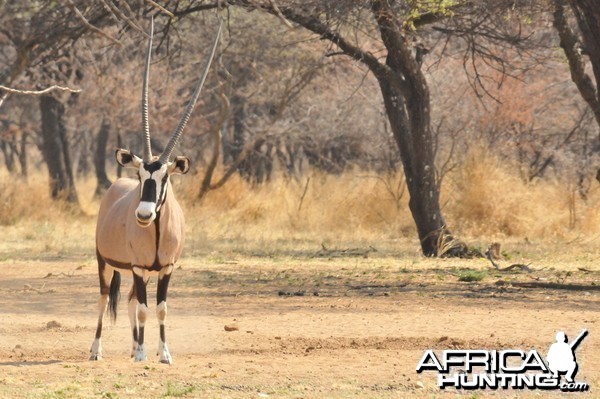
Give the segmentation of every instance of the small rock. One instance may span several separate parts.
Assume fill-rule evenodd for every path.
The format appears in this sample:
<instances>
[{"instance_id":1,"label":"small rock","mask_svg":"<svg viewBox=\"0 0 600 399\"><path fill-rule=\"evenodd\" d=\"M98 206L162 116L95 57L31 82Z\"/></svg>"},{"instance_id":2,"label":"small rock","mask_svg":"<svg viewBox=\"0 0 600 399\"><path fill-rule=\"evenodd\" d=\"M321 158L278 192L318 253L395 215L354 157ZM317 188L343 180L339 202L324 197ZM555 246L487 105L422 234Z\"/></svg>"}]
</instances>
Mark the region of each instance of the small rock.
<instances>
[{"instance_id":1,"label":"small rock","mask_svg":"<svg viewBox=\"0 0 600 399\"><path fill-rule=\"evenodd\" d=\"M424 388L424 384L420 381L417 381L415 384L416 388L422 389Z\"/></svg>"},{"instance_id":2,"label":"small rock","mask_svg":"<svg viewBox=\"0 0 600 399\"><path fill-rule=\"evenodd\" d=\"M239 331L239 327L235 325L225 325L224 328L225 331L230 332L235 331Z\"/></svg>"},{"instance_id":3,"label":"small rock","mask_svg":"<svg viewBox=\"0 0 600 399\"><path fill-rule=\"evenodd\" d=\"M46 328L49 329L61 328L63 326L60 323L54 320L52 320L46 324Z\"/></svg>"}]
</instances>

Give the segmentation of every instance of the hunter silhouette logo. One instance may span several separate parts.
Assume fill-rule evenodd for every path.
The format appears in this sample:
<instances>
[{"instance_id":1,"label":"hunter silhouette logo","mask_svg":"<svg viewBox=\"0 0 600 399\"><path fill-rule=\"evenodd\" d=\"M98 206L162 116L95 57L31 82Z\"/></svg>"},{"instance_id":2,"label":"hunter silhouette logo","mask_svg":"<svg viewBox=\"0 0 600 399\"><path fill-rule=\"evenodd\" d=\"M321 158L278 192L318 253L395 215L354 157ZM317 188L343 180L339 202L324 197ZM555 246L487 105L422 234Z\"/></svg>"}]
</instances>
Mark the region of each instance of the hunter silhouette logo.
<instances>
[{"instance_id":1,"label":"hunter silhouette logo","mask_svg":"<svg viewBox=\"0 0 600 399\"><path fill-rule=\"evenodd\" d=\"M556 334L556 343L552 344L548 352L547 358L548 366L554 377L558 377L561 373L566 373L566 378L567 382L572 383L574 382L574 377L578 369L578 365L576 361L575 351L580 342L587 336L588 332L587 330L583 330L577 338L569 344L566 335L563 331L558 331Z\"/></svg>"},{"instance_id":2,"label":"hunter silhouette logo","mask_svg":"<svg viewBox=\"0 0 600 399\"><path fill-rule=\"evenodd\" d=\"M556 342L551 345L545 359L534 349L527 351L510 349L506 350L444 350L439 358L432 350L426 350L416 368L417 373L429 370L434 370L438 372L438 384L439 388L453 387L457 389L534 389L553 390L557 389L566 392L588 391L589 385L585 382L575 380L578 368L575 352L577 348L588 334L588 330L584 330L570 343L564 331L558 331L555 336ZM564 381L560 381L564 374Z\"/></svg>"}]
</instances>

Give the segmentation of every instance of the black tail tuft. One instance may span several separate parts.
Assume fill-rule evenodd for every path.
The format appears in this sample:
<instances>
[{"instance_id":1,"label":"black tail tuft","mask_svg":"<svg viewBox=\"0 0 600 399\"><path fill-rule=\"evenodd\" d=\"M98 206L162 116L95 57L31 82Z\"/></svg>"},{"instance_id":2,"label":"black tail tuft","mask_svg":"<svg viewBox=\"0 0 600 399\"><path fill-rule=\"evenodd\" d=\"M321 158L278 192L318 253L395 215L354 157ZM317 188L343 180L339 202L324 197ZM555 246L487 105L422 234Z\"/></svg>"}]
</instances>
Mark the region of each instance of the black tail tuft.
<instances>
[{"instance_id":1,"label":"black tail tuft","mask_svg":"<svg viewBox=\"0 0 600 399\"><path fill-rule=\"evenodd\" d=\"M109 297L109 307L108 311L109 311L112 322L116 322L117 317L117 313L118 303L120 299L120 295L121 275L119 271L115 271L112 278L110 286Z\"/></svg>"}]
</instances>

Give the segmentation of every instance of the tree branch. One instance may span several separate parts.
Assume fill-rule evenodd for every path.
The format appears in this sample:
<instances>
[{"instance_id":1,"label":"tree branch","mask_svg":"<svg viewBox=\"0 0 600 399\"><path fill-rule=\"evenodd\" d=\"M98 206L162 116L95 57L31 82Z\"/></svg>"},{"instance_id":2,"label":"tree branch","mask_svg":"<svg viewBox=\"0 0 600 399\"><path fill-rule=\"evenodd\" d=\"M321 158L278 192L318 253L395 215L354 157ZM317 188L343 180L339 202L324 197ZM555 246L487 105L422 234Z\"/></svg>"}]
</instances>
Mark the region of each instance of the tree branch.
<instances>
[{"instance_id":1,"label":"tree branch","mask_svg":"<svg viewBox=\"0 0 600 399\"><path fill-rule=\"evenodd\" d=\"M55 85L49 87L41 90L23 90L11 88L1 85L0 86L0 90L4 91L8 93L13 94L32 95L37 96L46 94L51 91L56 90L67 91L73 93L79 93L83 90L79 89L72 89L72 88Z\"/></svg>"},{"instance_id":2,"label":"tree branch","mask_svg":"<svg viewBox=\"0 0 600 399\"><path fill-rule=\"evenodd\" d=\"M312 15L307 15L296 12L292 7L275 7L270 0L267 4L249 0L234 0L229 3L244 7L248 9L259 9L281 18L282 15L287 20L298 24L316 34L323 40L329 40L339 48L346 55L364 64L377 76L385 76L390 72L389 68L378 60L372 53L363 50L359 47L351 43L337 32L333 30L318 18Z\"/></svg>"},{"instance_id":3,"label":"tree branch","mask_svg":"<svg viewBox=\"0 0 600 399\"><path fill-rule=\"evenodd\" d=\"M75 14L84 24L87 28L96 33L102 36L107 38L111 41L116 44L123 49L124 45L120 41L107 34L100 29L90 23L75 5L72 0L67 0L69 6Z\"/></svg>"}]
</instances>

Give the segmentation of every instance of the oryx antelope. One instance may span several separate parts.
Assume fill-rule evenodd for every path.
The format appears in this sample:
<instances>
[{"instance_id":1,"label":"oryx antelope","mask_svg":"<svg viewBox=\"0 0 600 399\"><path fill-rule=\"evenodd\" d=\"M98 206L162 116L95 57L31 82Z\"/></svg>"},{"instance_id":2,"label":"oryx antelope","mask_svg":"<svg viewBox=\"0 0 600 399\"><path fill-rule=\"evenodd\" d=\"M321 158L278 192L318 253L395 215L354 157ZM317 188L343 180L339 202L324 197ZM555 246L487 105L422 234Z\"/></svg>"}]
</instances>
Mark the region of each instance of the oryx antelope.
<instances>
[{"instance_id":1,"label":"oryx antelope","mask_svg":"<svg viewBox=\"0 0 600 399\"><path fill-rule=\"evenodd\" d=\"M167 290L173 266L182 253L185 232L183 212L174 195L169 178L171 174L186 174L189 169L189 158L178 156L170 161L172 152L191 114L209 70L221 33L220 24L207 64L181 119L162 154L154 157L151 152L148 112L148 85L153 33L152 21L146 56L142 91L143 155L141 159L128 150L116 149L116 160L122 167L137 169L137 179L123 178L117 180L108 190L100 205L96 231L96 250L99 274L100 290L98 325L89 360L99 360L102 356L101 338L103 315L109 307L112 318L116 319L117 305L122 271L132 272L133 284L129 293L128 310L133 336L132 356L136 362L147 358L144 343L144 329L149 309L147 304L146 287L150 273L158 273L156 314L159 322L160 334L158 350L160 362L170 364L172 360L165 339L165 321L167 313Z\"/></svg>"}]
</instances>

